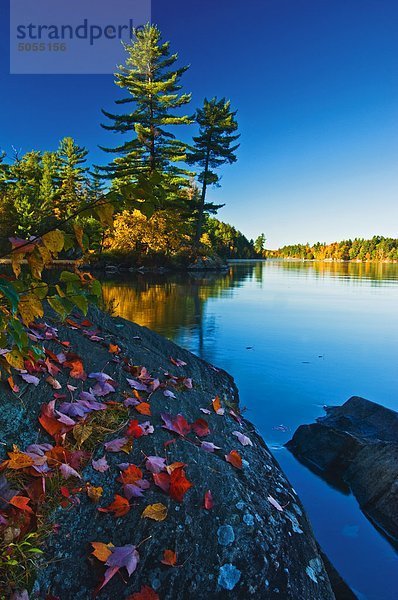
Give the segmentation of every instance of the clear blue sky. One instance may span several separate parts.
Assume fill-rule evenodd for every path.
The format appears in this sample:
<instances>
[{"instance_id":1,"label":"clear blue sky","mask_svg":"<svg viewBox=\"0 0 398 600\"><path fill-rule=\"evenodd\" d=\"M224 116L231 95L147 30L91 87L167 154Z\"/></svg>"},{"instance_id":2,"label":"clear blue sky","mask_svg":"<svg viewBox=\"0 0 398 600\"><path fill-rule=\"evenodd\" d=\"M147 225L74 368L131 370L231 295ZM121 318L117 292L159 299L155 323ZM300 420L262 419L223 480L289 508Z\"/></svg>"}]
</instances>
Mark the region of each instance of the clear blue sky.
<instances>
[{"instance_id":1,"label":"clear blue sky","mask_svg":"<svg viewBox=\"0 0 398 600\"><path fill-rule=\"evenodd\" d=\"M270 248L293 242L333 241L348 237L380 235L398 236L398 1L392 0L153 0L153 18L184 62L192 64L184 80L186 89L193 92L193 109L206 96L228 96L237 109L242 137L238 164L224 169L221 189L211 192L212 200L226 204L219 217L234 224L250 237L264 231ZM11 144L26 151L32 149L54 149L63 136L70 135L89 148L93 162L104 162L104 155L96 146L113 144L112 134L100 129L101 107L113 111L113 100L121 95L110 75L44 76L9 75L8 13L1 0L0 27L0 146L9 151Z\"/></svg>"}]
</instances>

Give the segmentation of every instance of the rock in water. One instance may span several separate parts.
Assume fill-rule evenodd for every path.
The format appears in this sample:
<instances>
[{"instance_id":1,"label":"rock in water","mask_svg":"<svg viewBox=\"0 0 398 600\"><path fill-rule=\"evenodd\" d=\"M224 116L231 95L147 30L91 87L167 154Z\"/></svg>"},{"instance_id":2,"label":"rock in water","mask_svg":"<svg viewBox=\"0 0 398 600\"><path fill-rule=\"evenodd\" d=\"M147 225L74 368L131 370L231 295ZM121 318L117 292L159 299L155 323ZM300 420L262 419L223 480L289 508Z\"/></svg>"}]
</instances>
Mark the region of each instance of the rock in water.
<instances>
[{"instance_id":1,"label":"rock in water","mask_svg":"<svg viewBox=\"0 0 398 600\"><path fill-rule=\"evenodd\" d=\"M89 314L91 325L76 315L69 323L47 330L49 359L54 365L57 354L59 372L51 379L44 372L38 386L26 384L22 390L22 403L3 385L0 418L3 444L0 451L4 455L16 443L21 451L31 444L55 443L37 424L41 409L56 398L56 408L67 413L62 419L68 430L70 419L79 421L78 428L66 433L66 443L88 452L90 456L79 471L76 455L60 473L62 489L58 489L56 478L47 488L46 494L53 494L52 511L47 517L48 531L54 530L44 541L46 564L36 575L32 598L58 597L62 600L87 600L103 580L106 565L122 565L98 594L99 599L127 599L148 585L161 600L198 599L258 599L331 600L335 598L321 555L300 501L253 425L239 416L238 391L230 376L149 330L93 309ZM192 486L185 490L183 481L174 479L173 494L170 483L177 468L175 463L183 463L185 474ZM91 542L111 543L116 549L101 545L102 562L93 556ZM115 494L119 496L120 516L100 510L113 502ZM242 445L235 434L237 430L248 436L253 445ZM121 420L114 415L124 403L128 407ZM123 487L120 475L126 471L132 479ZM77 356L81 358L85 373L93 375L85 382ZM201 447L202 440L215 445L206 450ZM35 457L47 449L34 446ZM82 426L86 409L93 412ZM164 562L165 550L169 550L169 565ZM85 393L80 404L76 402L82 389ZM55 459L49 464L53 471L58 467ZM129 464L137 465L138 469L126 470ZM30 505L37 511L35 496ZM61 386L54 391L54 378ZM66 460L58 450L57 460ZM148 518L141 517L145 507ZM65 436L57 441L62 446Z\"/></svg>"},{"instance_id":2,"label":"rock in water","mask_svg":"<svg viewBox=\"0 0 398 600\"><path fill-rule=\"evenodd\" d=\"M363 511L373 523L395 542L398 538L398 413L375 403L359 397L353 397L340 407L327 407L327 417L320 417L315 424L300 426L287 446L292 453L312 470L337 486L351 489Z\"/></svg>"}]
</instances>

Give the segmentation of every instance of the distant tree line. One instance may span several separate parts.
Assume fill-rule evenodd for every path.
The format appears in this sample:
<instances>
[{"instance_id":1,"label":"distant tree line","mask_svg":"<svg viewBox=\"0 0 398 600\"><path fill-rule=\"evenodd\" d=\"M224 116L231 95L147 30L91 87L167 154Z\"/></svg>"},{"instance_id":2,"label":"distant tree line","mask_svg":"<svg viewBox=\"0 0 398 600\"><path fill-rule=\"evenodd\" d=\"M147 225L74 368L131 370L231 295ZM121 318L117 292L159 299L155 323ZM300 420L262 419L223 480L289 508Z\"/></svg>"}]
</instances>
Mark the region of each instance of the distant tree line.
<instances>
[{"instance_id":1,"label":"distant tree line","mask_svg":"<svg viewBox=\"0 0 398 600\"><path fill-rule=\"evenodd\" d=\"M398 261L398 239L388 238L381 236L375 236L371 239L356 238L328 244L319 242L313 245L303 244L288 245L276 250L268 250L265 254L269 257L278 258L287 258L325 260L332 260L347 261L351 260L366 261Z\"/></svg>"}]
</instances>

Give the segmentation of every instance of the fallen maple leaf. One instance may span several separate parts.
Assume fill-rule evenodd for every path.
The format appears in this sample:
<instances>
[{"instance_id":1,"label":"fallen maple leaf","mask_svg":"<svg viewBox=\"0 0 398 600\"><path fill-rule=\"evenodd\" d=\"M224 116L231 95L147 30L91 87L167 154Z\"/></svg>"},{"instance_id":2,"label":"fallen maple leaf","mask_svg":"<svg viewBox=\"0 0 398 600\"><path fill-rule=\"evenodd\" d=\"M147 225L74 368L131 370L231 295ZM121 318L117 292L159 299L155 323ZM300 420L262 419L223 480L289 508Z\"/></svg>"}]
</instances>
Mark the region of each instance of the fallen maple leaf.
<instances>
[{"instance_id":1,"label":"fallen maple leaf","mask_svg":"<svg viewBox=\"0 0 398 600\"><path fill-rule=\"evenodd\" d=\"M168 513L167 508L164 504L160 503L156 503L147 506L142 513L141 518L149 518L156 521L162 521L166 519Z\"/></svg>"},{"instance_id":2,"label":"fallen maple leaf","mask_svg":"<svg viewBox=\"0 0 398 600\"><path fill-rule=\"evenodd\" d=\"M102 581L95 591L95 595L102 589L119 570L120 568L125 567L130 577L135 570L139 561L139 555L134 545L128 545L121 547L114 547L108 543L107 547L110 551L105 563L108 567L105 573ZM101 557L102 557L105 550L101 545L98 550ZM94 544L102 544L97 542Z\"/></svg>"},{"instance_id":3,"label":"fallen maple leaf","mask_svg":"<svg viewBox=\"0 0 398 600\"><path fill-rule=\"evenodd\" d=\"M201 444L201 448L206 451L209 452L213 452L216 450L220 450L221 448L217 446L210 442L204 441L202 441Z\"/></svg>"},{"instance_id":4,"label":"fallen maple leaf","mask_svg":"<svg viewBox=\"0 0 398 600\"><path fill-rule=\"evenodd\" d=\"M143 585L140 591L134 593L126 598L126 600L159 600L159 595L150 587L146 585Z\"/></svg>"},{"instance_id":5,"label":"fallen maple leaf","mask_svg":"<svg viewBox=\"0 0 398 600\"><path fill-rule=\"evenodd\" d=\"M139 420L131 420L127 429L126 434L129 436L131 436L136 439L144 435L144 432L138 421Z\"/></svg>"},{"instance_id":6,"label":"fallen maple leaf","mask_svg":"<svg viewBox=\"0 0 398 600\"><path fill-rule=\"evenodd\" d=\"M122 471L120 478L123 484L132 484L142 479L143 474L141 469L137 467L137 466L133 464L129 464L127 468Z\"/></svg>"},{"instance_id":7,"label":"fallen maple leaf","mask_svg":"<svg viewBox=\"0 0 398 600\"><path fill-rule=\"evenodd\" d=\"M126 447L129 441L128 438L124 437L122 438L118 438L105 443L104 446L106 451L113 452L118 452L123 451L127 453L126 451Z\"/></svg>"},{"instance_id":8,"label":"fallen maple leaf","mask_svg":"<svg viewBox=\"0 0 398 600\"><path fill-rule=\"evenodd\" d=\"M214 503L211 491L209 490L207 491L206 492L204 498L204 507L206 510L210 510L214 507Z\"/></svg>"},{"instance_id":9,"label":"fallen maple leaf","mask_svg":"<svg viewBox=\"0 0 398 600\"><path fill-rule=\"evenodd\" d=\"M184 468L180 467L173 470L170 476L170 484L169 493L170 497L179 502L182 502L185 494L193 485L185 476Z\"/></svg>"},{"instance_id":10,"label":"fallen maple leaf","mask_svg":"<svg viewBox=\"0 0 398 600\"><path fill-rule=\"evenodd\" d=\"M163 558L160 562L168 566L175 566L177 562L177 555L173 550L167 549L165 549L163 554Z\"/></svg>"},{"instance_id":11,"label":"fallen maple leaf","mask_svg":"<svg viewBox=\"0 0 398 600\"><path fill-rule=\"evenodd\" d=\"M63 366L70 368L70 376L76 379L79 379L84 381L87 379L87 375L84 370L82 359L77 355L73 353L68 353L66 356L66 360L63 364Z\"/></svg>"},{"instance_id":12,"label":"fallen maple leaf","mask_svg":"<svg viewBox=\"0 0 398 600\"><path fill-rule=\"evenodd\" d=\"M212 401L212 405L215 412L219 415L223 415L224 413L224 408L222 408L221 402L219 396L217 395Z\"/></svg>"},{"instance_id":13,"label":"fallen maple leaf","mask_svg":"<svg viewBox=\"0 0 398 600\"><path fill-rule=\"evenodd\" d=\"M101 507L96 510L107 513L108 512L113 512L115 517L120 517L124 516L128 513L130 509L130 505L127 499L117 494L115 494L113 502L106 507L101 508Z\"/></svg>"},{"instance_id":14,"label":"fallen maple leaf","mask_svg":"<svg viewBox=\"0 0 398 600\"><path fill-rule=\"evenodd\" d=\"M235 468L242 469L242 460L241 455L235 450L233 450L228 453L230 454L225 455L225 460L234 466Z\"/></svg>"},{"instance_id":15,"label":"fallen maple leaf","mask_svg":"<svg viewBox=\"0 0 398 600\"><path fill-rule=\"evenodd\" d=\"M103 457L97 460L92 460L92 465L95 470L99 472L104 472L108 470L109 466L107 462L106 457Z\"/></svg>"},{"instance_id":16,"label":"fallen maple leaf","mask_svg":"<svg viewBox=\"0 0 398 600\"><path fill-rule=\"evenodd\" d=\"M61 384L55 378L50 375L45 380L53 389L57 390L62 388Z\"/></svg>"},{"instance_id":17,"label":"fallen maple leaf","mask_svg":"<svg viewBox=\"0 0 398 600\"><path fill-rule=\"evenodd\" d=\"M182 436L187 435L191 430L191 426L184 417L180 414L175 416L165 413L163 413L160 415L164 423L162 427L170 431L172 431Z\"/></svg>"},{"instance_id":18,"label":"fallen maple leaf","mask_svg":"<svg viewBox=\"0 0 398 600\"><path fill-rule=\"evenodd\" d=\"M27 497L17 495L15 496L9 500L9 504L13 505L14 506L20 510L24 512L27 512L33 514L33 510L32 509L28 504L31 500Z\"/></svg>"},{"instance_id":19,"label":"fallen maple leaf","mask_svg":"<svg viewBox=\"0 0 398 600\"><path fill-rule=\"evenodd\" d=\"M180 462L174 462L169 465L166 466L166 470L169 475L176 469L181 467L185 467L186 465L186 463Z\"/></svg>"},{"instance_id":20,"label":"fallen maple leaf","mask_svg":"<svg viewBox=\"0 0 398 600\"><path fill-rule=\"evenodd\" d=\"M62 475L65 479L69 479L69 477L75 477L81 479L81 475L74 469L69 465L67 464L61 464L59 469Z\"/></svg>"},{"instance_id":21,"label":"fallen maple leaf","mask_svg":"<svg viewBox=\"0 0 398 600\"><path fill-rule=\"evenodd\" d=\"M243 446L247 446L248 445L253 446L251 439L242 433L238 431L233 431L232 434L233 435L237 437L240 442Z\"/></svg>"},{"instance_id":22,"label":"fallen maple leaf","mask_svg":"<svg viewBox=\"0 0 398 600\"><path fill-rule=\"evenodd\" d=\"M23 380L27 383L32 384L35 386L36 386L39 384L40 380L39 378L30 374L22 373L20 375Z\"/></svg>"},{"instance_id":23,"label":"fallen maple leaf","mask_svg":"<svg viewBox=\"0 0 398 600\"><path fill-rule=\"evenodd\" d=\"M135 406L135 410L141 414L148 416L151 416L151 411L150 404L146 402L142 402Z\"/></svg>"},{"instance_id":24,"label":"fallen maple leaf","mask_svg":"<svg viewBox=\"0 0 398 600\"><path fill-rule=\"evenodd\" d=\"M120 351L120 349L118 345L110 343L108 349L109 353L114 354L118 354Z\"/></svg>"},{"instance_id":25,"label":"fallen maple leaf","mask_svg":"<svg viewBox=\"0 0 398 600\"><path fill-rule=\"evenodd\" d=\"M7 468L14 470L24 469L33 465L34 463L34 459L28 455L18 450L8 453L9 460L4 462L7 464Z\"/></svg>"},{"instance_id":26,"label":"fallen maple leaf","mask_svg":"<svg viewBox=\"0 0 398 600\"><path fill-rule=\"evenodd\" d=\"M168 493L170 488L170 476L168 473L162 472L160 473L154 473L153 476L154 483L159 487L166 493Z\"/></svg>"},{"instance_id":27,"label":"fallen maple leaf","mask_svg":"<svg viewBox=\"0 0 398 600\"><path fill-rule=\"evenodd\" d=\"M199 437L203 437L207 436L210 432L210 430L208 424L206 420L202 418L198 418L192 425L193 430Z\"/></svg>"},{"instance_id":28,"label":"fallen maple leaf","mask_svg":"<svg viewBox=\"0 0 398 600\"><path fill-rule=\"evenodd\" d=\"M110 548L114 545L110 543L106 544L102 542L91 542L91 544L94 550L93 549L92 555L102 562L106 562L109 557L112 553Z\"/></svg>"},{"instance_id":29,"label":"fallen maple leaf","mask_svg":"<svg viewBox=\"0 0 398 600\"><path fill-rule=\"evenodd\" d=\"M88 497L95 503L99 501L103 494L103 490L102 486L96 487L93 486L89 483L86 484L86 489Z\"/></svg>"},{"instance_id":30,"label":"fallen maple leaf","mask_svg":"<svg viewBox=\"0 0 398 600\"><path fill-rule=\"evenodd\" d=\"M15 384L14 380L13 380L12 376L9 376L7 379L7 381L11 389L14 393L18 393L20 390L19 386Z\"/></svg>"},{"instance_id":31,"label":"fallen maple leaf","mask_svg":"<svg viewBox=\"0 0 398 600\"><path fill-rule=\"evenodd\" d=\"M146 469L152 473L159 473L165 469L166 465L165 466L166 460L166 459L161 457L155 456L148 456L145 465Z\"/></svg>"}]
</instances>

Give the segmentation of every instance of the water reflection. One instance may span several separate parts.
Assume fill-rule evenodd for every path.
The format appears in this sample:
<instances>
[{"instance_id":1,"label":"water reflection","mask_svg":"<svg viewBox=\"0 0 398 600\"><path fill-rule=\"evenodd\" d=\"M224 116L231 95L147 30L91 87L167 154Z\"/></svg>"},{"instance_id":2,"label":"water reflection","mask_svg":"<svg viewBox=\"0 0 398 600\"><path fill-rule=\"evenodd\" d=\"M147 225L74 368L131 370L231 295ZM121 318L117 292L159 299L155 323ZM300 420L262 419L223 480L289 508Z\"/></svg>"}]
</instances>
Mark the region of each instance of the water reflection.
<instances>
[{"instance_id":1,"label":"water reflection","mask_svg":"<svg viewBox=\"0 0 398 600\"><path fill-rule=\"evenodd\" d=\"M155 275L131 275L121 278L110 277L103 280L106 301L116 300L118 314L155 330L231 373L237 381L243 406L248 406L248 416L261 432L303 500L319 541L332 561L353 588L368 600L394 600L398 597L397 554L366 519L352 496L343 494L303 467L283 447L299 424L312 422L323 413L322 405L342 403L352 395L360 395L398 410L397 338L398 264L363 263L330 263L270 260L266 261L234 261L226 273ZM355 537L346 533L356 531Z\"/></svg>"}]
</instances>

